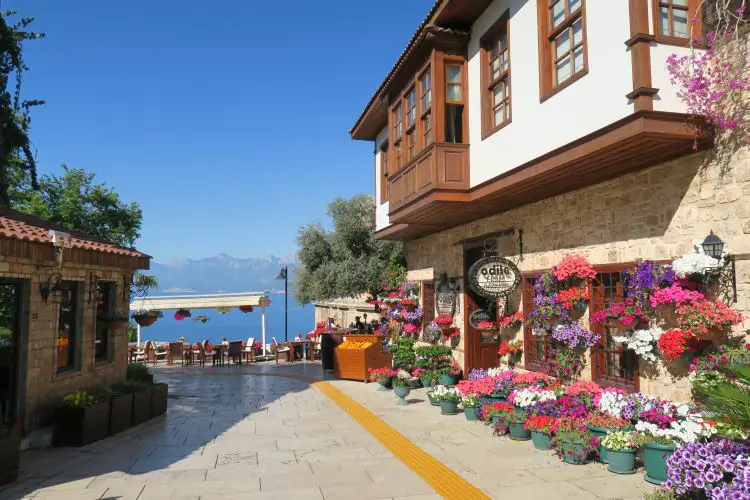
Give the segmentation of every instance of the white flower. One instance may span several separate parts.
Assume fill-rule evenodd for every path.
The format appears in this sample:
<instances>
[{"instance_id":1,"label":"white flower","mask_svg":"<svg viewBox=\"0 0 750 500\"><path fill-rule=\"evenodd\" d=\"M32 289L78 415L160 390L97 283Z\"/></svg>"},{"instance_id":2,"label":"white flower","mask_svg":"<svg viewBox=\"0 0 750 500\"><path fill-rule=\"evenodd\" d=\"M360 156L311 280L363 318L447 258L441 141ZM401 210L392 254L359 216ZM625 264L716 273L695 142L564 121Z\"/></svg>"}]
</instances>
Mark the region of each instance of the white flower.
<instances>
[{"instance_id":1,"label":"white flower","mask_svg":"<svg viewBox=\"0 0 750 500\"><path fill-rule=\"evenodd\" d=\"M625 344L627 348L632 350L639 356L645 360L651 362L656 362L658 358L656 354L656 343L664 332L664 330L658 327L653 328L626 332L625 335L617 336L612 336L614 342Z\"/></svg>"},{"instance_id":2,"label":"white flower","mask_svg":"<svg viewBox=\"0 0 750 500\"><path fill-rule=\"evenodd\" d=\"M652 423L641 421L637 422L635 427L637 431L659 437L665 437L673 439L683 443L693 443L703 438L707 438L716 433L716 431L714 427L704 422L698 418L688 418L687 420L672 422L669 428L663 429Z\"/></svg>"},{"instance_id":3,"label":"white flower","mask_svg":"<svg viewBox=\"0 0 750 500\"><path fill-rule=\"evenodd\" d=\"M433 398L441 400L459 400L461 396L460 392L454 387L450 387L442 385L438 385L433 389L432 394Z\"/></svg>"},{"instance_id":4,"label":"white flower","mask_svg":"<svg viewBox=\"0 0 750 500\"><path fill-rule=\"evenodd\" d=\"M701 274L705 273L707 269L719 267L719 264L718 260L703 253L690 253L676 259L672 263L672 267L678 277L683 278L693 274Z\"/></svg>"},{"instance_id":5,"label":"white flower","mask_svg":"<svg viewBox=\"0 0 750 500\"><path fill-rule=\"evenodd\" d=\"M498 376L505 371L506 371L506 369L498 367L494 368L487 369L487 375L493 377Z\"/></svg>"},{"instance_id":6,"label":"white flower","mask_svg":"<svg viewBox=\"0 0 750 500\"><path fill-rule=\"evenodd\" d=\"M553 391L529 387L513 391L508 399L515 405L524 408L529 407L539 402L555 400L557 396Z\"/></svg>"},{"instance_id":7,"label":"white flower","mask_svg":"<svg viewBox=\"0 0 750 500\"><path fill-rule=\"evenodd\" d=\"M599 410L612 416L619 417L621 416L622 410L626 404L625 395L609 391L602 392L598 405Z\"/></svg>"}]
</instances>

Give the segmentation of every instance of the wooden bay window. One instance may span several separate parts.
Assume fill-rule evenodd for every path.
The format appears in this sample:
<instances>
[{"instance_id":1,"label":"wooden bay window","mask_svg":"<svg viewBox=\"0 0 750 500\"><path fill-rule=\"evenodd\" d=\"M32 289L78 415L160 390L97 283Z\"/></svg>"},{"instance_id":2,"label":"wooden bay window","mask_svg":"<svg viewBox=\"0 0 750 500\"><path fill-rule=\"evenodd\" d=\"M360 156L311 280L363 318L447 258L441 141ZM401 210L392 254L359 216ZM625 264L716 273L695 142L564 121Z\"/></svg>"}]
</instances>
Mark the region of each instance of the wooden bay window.
<instances>
[{"instance_id":1,"label":"wooden bay window","mask_svg":"<svg viewBox=\"0 0 750 500\"><path fill-rule=\"evenodd\" d=\"M484 139L512 121L511 120L510 62L509 39L509 15L507 11L488 31L481 40L481 56L482 102L482 135Z\"/></svg>"},{"instance_id":2,"label":"wooden bay window","mask_svg":"<svg viewBox=\"0 0 750 500\"><path fill-rule=\"evenodd\" d=\"M431 70L428 68L420 78L419 86L420 90L420 115L422 135L421 149L432 144L432 129L431 120L432 98L432 79Z\"/></svg>"},{"instance_id":3,"label":"wooden bay window","mask_svg":"<svg viewBox=\"0 0 750 500\"><path fill-rule=\"evenodd\" d=\"M384 203L389 200L389 195L390 191L388 183L389 167L389 162L388 141L386 140L381 144L379 153L380 169L380 204Z\"/></svg>"},{"instance_id":4,"label":"wooden bay window","mask_svg":"<svg viewBox=\"0 0 750 500\"><path fill-rule=\"evenodd\" d=\"M464 80L465 81L463 64L447 60L445 71L445 141L451 143L463 143L464 132L463 127L465 100Z\"/></svg>"},{"instance_id":5,"label":"wooden bay window","mask_svg":"<svg viewBox=\"0 0 750 500\"><path fill-rule=\"evenodd\" d=\"M393 108L392 115L392 136L391 140L393 144L393 161L394 171L398 171L405 162L403 156L403 110L400 102Z\"/></svg>"},{"instance_id":6,"label":"wooden bay window","mask_svg":"<svg viewBox=\"0 0 750 500\"><path fill-rule=\"evenodd\" d=\"M690 42L690 38L700 38L702 34L702 16L698 8L698 0L652 0L653 9L652 14L654 22L654 32L658 42L667 44L687 46Z\"/></svg>"},{"instance_id":7,"label":"wooden bay window","mask_svg":"<svg viewBox=\"0 0 750 500\"><path fill-rule=\"evenodd\" d=\"M538 12L540 60L540 94L541 100L545 100L587 74L588 70L585 13L585 0L537 0Z\"/></svg>"}]
</instances>

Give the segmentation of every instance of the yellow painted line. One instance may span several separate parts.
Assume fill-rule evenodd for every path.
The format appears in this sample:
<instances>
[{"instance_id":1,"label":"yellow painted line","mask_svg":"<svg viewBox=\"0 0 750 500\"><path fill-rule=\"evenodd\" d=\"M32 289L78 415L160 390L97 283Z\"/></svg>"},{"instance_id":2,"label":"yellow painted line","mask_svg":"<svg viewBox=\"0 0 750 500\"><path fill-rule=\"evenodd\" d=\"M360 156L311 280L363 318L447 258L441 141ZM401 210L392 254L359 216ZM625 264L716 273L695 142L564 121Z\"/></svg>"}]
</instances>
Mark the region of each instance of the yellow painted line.
<instances>
[{"instance_id":1,"label":"yellow painted line","mask_svg":"<svg viewBox=\"0 0 750 500\"><path fill-rule=\"evenodd\" d=\"M366 430L372 434L381 444L432 487L446 499L491 499L484 492L470 483L452 470L417 446L404 436L350 397L326 381L319 381L311 384L337 404Z\"/></svg>"}]
</instances>

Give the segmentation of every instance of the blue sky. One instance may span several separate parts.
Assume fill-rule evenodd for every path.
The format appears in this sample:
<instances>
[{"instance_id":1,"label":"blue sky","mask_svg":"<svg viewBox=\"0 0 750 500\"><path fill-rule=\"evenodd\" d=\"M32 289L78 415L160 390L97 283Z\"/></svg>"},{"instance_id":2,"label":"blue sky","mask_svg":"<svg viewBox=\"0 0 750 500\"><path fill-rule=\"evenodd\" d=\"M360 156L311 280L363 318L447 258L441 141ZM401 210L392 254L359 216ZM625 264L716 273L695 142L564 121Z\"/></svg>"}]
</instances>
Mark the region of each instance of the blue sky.
<instances>
[{"instance_id":1,"label":"blue sky","mask_svg":"<svg viewBox=\"0 0 750 500\"><path fill-rule=\"evenodd\" d=\"M144 210L143 234L137 246L161 262L180 257L200 258L221 252L240 257L293 254L299 225L326 220L325 205L334 197L373 192L372 144L350 140L347 132L431 5L433 0L382 0L375 2L352 0L223 0L212 2L189 0L110 1L94 0L0 0L0 7L35 17L34 29L47 33L47 39L27 43L24 57L31 70L24 76L24 98L44 98L48 103L33 111L32 135L42 173L59 172L60 162L97 173L97 179L114 187L125 201L137 200Z\"/></svg>"}]
</instances>

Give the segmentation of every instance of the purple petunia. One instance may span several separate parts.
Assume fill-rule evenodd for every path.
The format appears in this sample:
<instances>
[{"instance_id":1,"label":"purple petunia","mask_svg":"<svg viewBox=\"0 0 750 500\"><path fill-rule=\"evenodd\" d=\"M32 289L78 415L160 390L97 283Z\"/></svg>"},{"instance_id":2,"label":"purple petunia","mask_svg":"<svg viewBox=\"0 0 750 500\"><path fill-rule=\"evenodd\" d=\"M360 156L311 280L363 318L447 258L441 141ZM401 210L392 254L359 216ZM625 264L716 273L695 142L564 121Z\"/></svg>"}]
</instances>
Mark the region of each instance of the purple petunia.
<instances>
[{"instance_id":1,"label":"purple petunia","mask_svg":"<svg viewBox=\"0 0 750 500\"><path fill-rule=\"evenodd\" d=\"M584 328L579 323L570 323L572 324L558 325L551 333L552 338L572 348L589 348L597 344L602 335L590 331Z\"/></svg>"},{"instance_id":2,"label":"purple petunia","mask_svg":"<svg viewBox=\"0 0 750 500\"><path fill-rule=\"evenodd\" d=\"M735 498L746 499L750 498L750 444L724 440L719 440L707 443L691 443L681 445L667 460L667 485L679 495L687 495L704 491L707 499L728 499Z\"/></svg>"}]
</instances>

